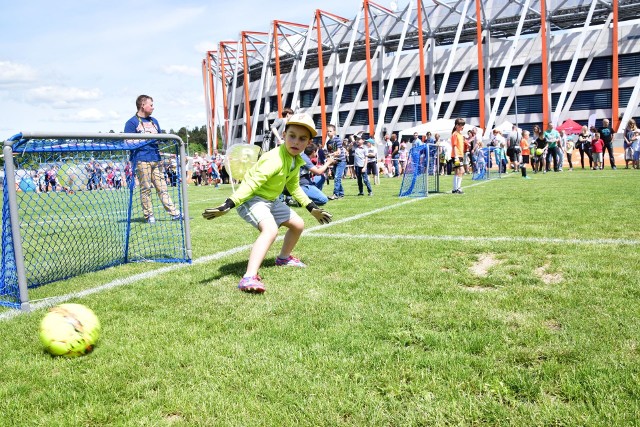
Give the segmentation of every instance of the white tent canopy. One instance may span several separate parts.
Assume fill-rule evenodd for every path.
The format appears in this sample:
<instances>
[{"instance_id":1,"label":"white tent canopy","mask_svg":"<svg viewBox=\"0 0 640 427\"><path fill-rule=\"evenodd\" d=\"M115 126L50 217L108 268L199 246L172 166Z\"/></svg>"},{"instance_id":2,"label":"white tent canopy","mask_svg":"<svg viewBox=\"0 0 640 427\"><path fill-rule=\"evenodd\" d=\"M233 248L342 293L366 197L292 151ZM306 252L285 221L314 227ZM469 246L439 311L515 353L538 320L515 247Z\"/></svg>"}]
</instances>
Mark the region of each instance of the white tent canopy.
<instances>
[{"instance_id":1,"label":"white tent canopy","mask_svg":"<svg viewBox=\"0 0 640 427\"><path fill-rule=\"evenodd\" d=\"M430 131L433 137L437 133L443 139L448 139L453 132L455 121L455 119L439 119L434 121L429 122L413 127L402 130L399 134L400 139L405 136L412 137L415 132L416 132L421 136L427 135L425 134ZM466 123L463 129L463 134L466 134L471 129L478 127ZM479 131L482 135L482 129L478 128Z\"/></svg>"},{"instance_id":2,"label":"white tent canopy","mask_svg":"<svg viewBox=\"0 0 640 427\"><path fill-rule=\"evenodd\" d=\"M502 135L506 137L508 135L512 132L512 127L515 125L509 121L504 121L499 125L494 127L494 128L499 129L502 134ZM518 131L518 135L522 133L522 129L517 127Z\"/></svg>"}]
</instances>

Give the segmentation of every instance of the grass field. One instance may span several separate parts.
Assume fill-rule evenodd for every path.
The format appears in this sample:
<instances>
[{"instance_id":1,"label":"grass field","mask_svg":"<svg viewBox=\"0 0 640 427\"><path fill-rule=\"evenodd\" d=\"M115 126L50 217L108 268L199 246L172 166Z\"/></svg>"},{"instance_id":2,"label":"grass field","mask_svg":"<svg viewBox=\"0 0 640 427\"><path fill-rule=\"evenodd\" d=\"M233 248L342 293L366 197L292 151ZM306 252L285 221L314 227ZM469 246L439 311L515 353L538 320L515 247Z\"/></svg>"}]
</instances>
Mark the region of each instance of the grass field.
<instances>
[{"instance_id":1,"label":"grass field","mask_svg":"<svg viewBox=\"0 0 640 427\"><path fill-rule=\"evenodd\" d=\"M260 270L268 289L264 295L245 295L236 289L256 233L234 213L212 221L202 220L200 212L225 200L231 188L189 187L194 263L190 265L130 264L43 286L29 293L34 301L72 293L85 296L71 299L93 308L103 324L102 336L93 354L77 359L52 358L41 350L37 332L44 310L13 316L1 309L0 426L56 425L341 426L483 425L526 426L640 426L640 226L640 173L635 170L608 170L535 174L530 181L513 175L482 183L463 180L464 195L439 194L420 199L398 199L398 179L383 179L371 198L357 196L355 180L346 180L346 197L326 206L336 221L320 228L304 209L298 208L308 227L295 251L308 269L275 268L278 241ZM445 177L440 189L451 190L451 177Z\"/></svg>"}]
</instances>

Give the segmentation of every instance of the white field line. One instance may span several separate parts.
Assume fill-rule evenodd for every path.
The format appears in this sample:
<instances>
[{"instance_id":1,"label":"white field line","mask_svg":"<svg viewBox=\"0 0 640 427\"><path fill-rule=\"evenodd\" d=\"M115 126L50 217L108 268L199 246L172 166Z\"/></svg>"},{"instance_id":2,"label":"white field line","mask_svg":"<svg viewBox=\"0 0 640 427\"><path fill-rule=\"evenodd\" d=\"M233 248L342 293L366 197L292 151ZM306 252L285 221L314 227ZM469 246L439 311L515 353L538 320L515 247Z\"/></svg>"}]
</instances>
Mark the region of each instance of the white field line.
<instances>
[{"instance_id":1,"label":"white field line","mask_svg":"<svg viewBox=\"0 0 640 427\"><path fill-rule=\"evenodd\" d=\"M319 233L310 231L304 234L309 237L352 239L394 240L439 241L458 241L481 242L516 243L522 242L526 243L547 244L595 245L619 245L636 246L640 245L640 240L620 239L571 239L549 238L515 237L487 237L438 235L430 236L398 235L368 234L330 233Z\"/></svg>"},{"instance_id":2,"label":"white field line","mask_svg":"<svg viewBox=\"0 0 640 427\"><path fill-rule=\"evenodd\" d=\"M80 298L137 282L143 280L150 279L162 274L189 267L192 265L198 265L221 259L249 249L253 246L248 244L210 255L193 260L192 264L174 264L154 270L120 279L92 288L81 291L31 302L30 306L32 311L43 309L57 305L73 299ZM312 233L317 230L321 230L330 227L352 221L422 200L427 200L434 197L441 196L448 193L438 193L430 195L426 198L415 198L406 200L387 206L335 221L329 224L312 227L306 230L304 234ZM10 310L0 314L0 321L9 319L25 313L19 310ZM464 187L466 188L472 187L490 182L490 181L481 181ZM284 236L279 236L277 240L281 240Z\"/></svg>"}]
</instances>

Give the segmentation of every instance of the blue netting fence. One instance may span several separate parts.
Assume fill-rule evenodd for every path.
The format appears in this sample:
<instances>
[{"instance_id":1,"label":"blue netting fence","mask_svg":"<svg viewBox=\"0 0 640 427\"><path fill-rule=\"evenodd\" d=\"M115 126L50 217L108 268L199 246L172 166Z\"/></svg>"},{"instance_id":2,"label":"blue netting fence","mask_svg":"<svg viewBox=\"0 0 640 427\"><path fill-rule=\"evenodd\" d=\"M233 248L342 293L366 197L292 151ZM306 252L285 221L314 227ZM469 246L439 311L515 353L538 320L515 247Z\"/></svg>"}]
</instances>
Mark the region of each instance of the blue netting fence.
<instances>
[{"instance_id":1,"label":"blue netting fence","mask_svg":"<svg viewBox=\"0 0 640 427\"><path fill-rule=\"evenodd\" d=\"M185 220L182 183L180 138L126 140L122 138L27 138L17 135L4 145L12 144L15 184L19 224L27 286L31 288L124 263L140 261L175 262L190 262L190 244L188 240L188 224ZM5 175L3 187L2 228L2 282L0 286L0 305L18 307L18 282L9 208L8 180ZM162 159L154 165L155 178L150 183L137 171L146 164L135 160L140 149L149 149L149 144L157 144ZM149 188L150 200L155 220L154 224L148 222L143 212L141 197L143 188ZM167 198L171 204L172 209L166 209ZM5 162L12 160L5 155Z\"/></svg>"},{"instance_id":2,"label":"blue netting fence","mask_svg":"<svg viewBox=\"0 0 640 427\"><path fill-rule=\"evenodd\" d=\"M500 178L503 170L506 166L507 161L506 156L503 150L497 147L491 146L487 147L484 147L473 154L474 166L472 180L488 180L494 178Z\"/></svg>"},{"instance_id":3,"label":"blue netting fence","mask_svg":"<svg viewBox=\"0 0 640 427\"><path fill-rule=\"evenodd\" d=\"M399 194L399 197L424 197L431 193L435 193L439 192L439 164L438 147L434 144L421 144L410 149L405 169Z\"/></svg>"}]
</instances>

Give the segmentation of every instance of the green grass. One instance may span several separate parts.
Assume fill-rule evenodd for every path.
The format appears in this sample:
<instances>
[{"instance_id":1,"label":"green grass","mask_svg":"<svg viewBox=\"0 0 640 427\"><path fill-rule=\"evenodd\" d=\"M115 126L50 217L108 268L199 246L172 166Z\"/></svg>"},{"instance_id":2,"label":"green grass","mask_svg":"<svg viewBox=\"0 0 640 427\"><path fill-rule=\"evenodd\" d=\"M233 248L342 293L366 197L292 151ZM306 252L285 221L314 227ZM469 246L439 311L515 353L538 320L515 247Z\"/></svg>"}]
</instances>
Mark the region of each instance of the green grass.
<instances>
[{"instance_id":1,"label":"green grass","mask_svg":"<svg viewBox=\"0 0 640 427\"><path fill-rule=\"evenodd\" d=\"M0 425L133 425L272 426L276 425L401 426L462 425L575 426L638 425L640 418L640 312L639 247L640 173L630 170L580 171L534 175L530 181L513 176L478 184L464 177L465 196L441 194L422 199L397 199L399 179L383 179L372 198L358 197L354 179L345 181L347 197L327 205L337 223L321 229L303 208L297 209L309 227L294 252L309 265L307 269L280 269L273 264L280 242L275 243L260 272L268 288L263 296L241 294L235 287L246 266L248 250L193 265L76 300L94 309L103 324L103 334L93 354L77 359L54 358L44 353L36 337L43 310L1 321ZM199 212L224 200L232 191L227 186L218 192L211 187L189 187L194 260L252 243L257 233L234 213L212 221L202 220ZM36 300L88 289L165 265L141 263L116 267L33 289L29 295ZM486 276L473 271L481 259L489 259ZM451 178L446 176L440 188L450 190Z\"/></svg>"}]
</instances>

